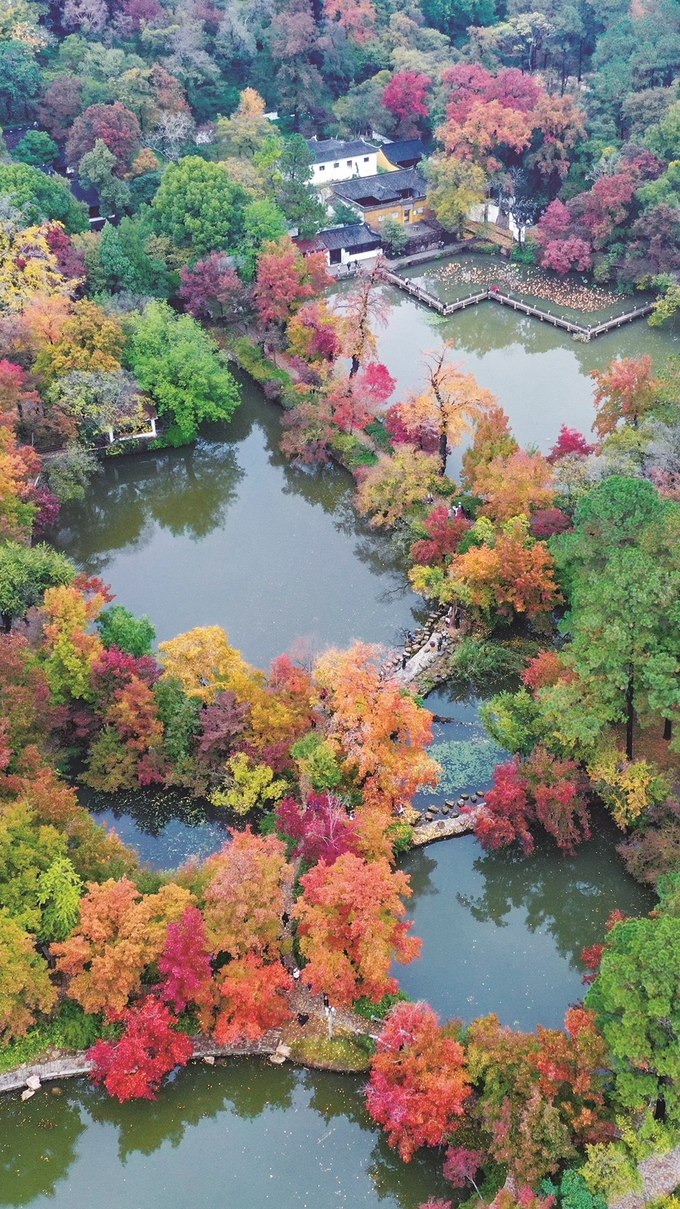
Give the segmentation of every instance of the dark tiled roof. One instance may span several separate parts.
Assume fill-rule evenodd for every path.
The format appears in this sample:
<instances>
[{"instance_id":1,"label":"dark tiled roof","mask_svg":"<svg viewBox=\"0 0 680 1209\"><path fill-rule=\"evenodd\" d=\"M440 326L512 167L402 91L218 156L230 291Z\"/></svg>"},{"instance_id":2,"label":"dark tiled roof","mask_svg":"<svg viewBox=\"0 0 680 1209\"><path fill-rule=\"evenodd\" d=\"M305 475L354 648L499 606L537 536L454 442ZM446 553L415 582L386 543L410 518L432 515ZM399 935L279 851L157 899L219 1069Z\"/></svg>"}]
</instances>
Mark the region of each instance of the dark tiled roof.
<instances>
[{"instance_id":1,"label":"dark tiled roof","mask_svg":"<svg viewBox=\"0 0 680 1209\"><path fill-rule=\"evenodd\" d=\"M334 192L340 199L351 201L366 207L385 205L395 202L425 198L427 189L425 179L416 169L411 168L394 172L378 174L374 176L354 178L334 185Z\"/></svg>"},{"instance_id":2,"label":"dark tiled roof","mask_svg":"<svg viewBox=\"0 0 680 1209\"><path fill-rule=\"evenodd\" d=\"M323 163L377 152L377 147L360 140L345 142L341 140L330 139L318 141L313 139L307 141L310 150L314 156L316 163Z\"/></svg>"},{"instance_id":3,"label":"dark tiled roof","mask_svg":"<svg viewBox=\"0 0 680 1209\"><path fill-rule=\"evenodd\" d=\"M421 139L413 139L391 142L382 146L382 151L389 162L397 165L401 162L419 160L423 158L426 153L424 145Z\"/></svg>"},{"instance_id":4,"label":"dark tiled roof","mask_svg":"<svg viewBox=\"0 0 680 1209\"><path fill-rule=\"evenodd\" d=\"M352 224L319 232L317 238L327 250L339 249L347 249L367 243L380 243L380 237L370 228L365 223Z\"/></svg>"}]
</instances>

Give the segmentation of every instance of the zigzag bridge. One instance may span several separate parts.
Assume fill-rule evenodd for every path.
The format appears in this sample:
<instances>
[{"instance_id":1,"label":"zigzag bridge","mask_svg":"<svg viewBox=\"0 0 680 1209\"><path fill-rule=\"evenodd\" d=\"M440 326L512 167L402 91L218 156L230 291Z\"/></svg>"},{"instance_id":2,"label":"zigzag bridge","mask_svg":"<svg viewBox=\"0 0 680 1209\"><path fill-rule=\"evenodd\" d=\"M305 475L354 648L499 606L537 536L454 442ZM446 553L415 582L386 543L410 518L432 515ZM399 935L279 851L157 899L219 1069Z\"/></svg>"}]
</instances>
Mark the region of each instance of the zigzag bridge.
<instances>
[{"instance_id":1,"label":"zigzag bridge","mask_svg":"<svg viewBox=\"0 0 680 1209\"><path fill-rule=\"evenodd\" d=\"M495 287L488 287L481 291L450 303L444 303L419 285L408 280L389 270L384 269L384 278L401 290L416 298L425 305L444 317L450 316L457 312L484 301L491 301L551 324L555 327L565 330L577 338L587 342L611 330L650 314L653 310L653 304L647 304L602 323L595 325L583 325L566 319L511 297Z\"/></svg>"}]
</instances>

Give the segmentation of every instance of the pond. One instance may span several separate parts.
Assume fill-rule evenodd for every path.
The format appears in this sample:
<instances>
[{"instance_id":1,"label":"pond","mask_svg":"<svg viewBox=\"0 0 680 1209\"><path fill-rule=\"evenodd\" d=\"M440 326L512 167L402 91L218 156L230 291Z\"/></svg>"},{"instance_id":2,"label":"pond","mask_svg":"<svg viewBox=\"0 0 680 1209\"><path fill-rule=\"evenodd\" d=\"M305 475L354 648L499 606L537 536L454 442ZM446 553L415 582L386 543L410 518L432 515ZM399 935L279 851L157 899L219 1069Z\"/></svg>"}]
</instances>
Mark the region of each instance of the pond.
<instances>
[{"instance_id":1,"label":"pond","mask_svg":"<svg viewBox=\"0 0 680 1209\"><path fill-rule=\"evenodd\" d=\"M441 1176L441 1159L436 1152L417 1155L408 1166L400 1163L364 1109L361 1078L273 1066L263 1059L230 1059L225 1066L191 1066L161 1088L157 1102L139 1101L121 1105L85 1080L64 1081L57 1099L47 1085L23 1105L18 1096L4 1097L0 1106L0 1207L30 1206L34 1209L267 1209L323 1209L327 1206L354 1209L414 1209L429 1196L444 1196L448 1187Z\"/></svg>"},{"instance_id":2,"label":"pond","mask_svg":"<svg viewBox=\"0 0 680 1209\"><path fill-rule=\"evenodd\" d=\"M392 644L423 610L388 539L369 529L353 512L351 478L336 467L315 475L287 465L278 450L280 414L248 382L232 425L210 427L193 448L149 453L110 462L95 480L86 500L65 508L56 544L89 572L102 574L127 608L151 616L161 641L196 625L222 624L247 659L261 667L292 645L312 651L358 639ZM24 1106L14 1097L0 1101L0 1205L62 1209L224 1209L258 1209L270 1203L281 1209L313 1209L326 1204L412 1209L429 1196L452 1196L443 1185L436 1153L402 1166L365 1116L359 1080L242 1060L211 1069L191 1068L161 1090L157 1104L118 1105L84 1083L65 1084L60 1099L44 1089ZM525 1028L561 1025L566 1007L582 995L580 951L601 939L605 919L615 907L632 914L649 911L652 897L627 876L614 851L617 835L609 820L597 817L592 840L570 859L546 845L527 859L514 852L485 854L471 835L412 852L401 862L413 881L409 912L424 943L421 960L395 970L409 995L429 1000L439 1013L467 1018L496 1010L503 1022ZM422 353L453 338L458 359L498 396L520 441L548 450L563 422L588 433L593 417L591 371L613 358L650 352L658 364L677 349L677 338L636 323L585 346L539 323L489 304L445 321L391 288L389 327L379 333L380 356L398 379L400 392L422 383ZM165 800L106 800L106 819L156 867L167 867L220 846L224 822L166 794ZM456 720L435 725L435 745L457 771L456 792L487 788L493 762L477 718L477 701L450 701L445 691L427 701L438 715ZM439 800L429 793L418 804Z\"/></svg>"},{"instance_id":3,"label":"pond","mask_svg":"<svg viewBox=\"0 0 680 1209\"><path fill-rule=\"evenodd\" d=\"M399 640L401 628L411 626L423 603L410 590L404 568L391 552L389 538L378 536L353 510L354 482L349 474L335 465L316 473L289 465L279 450L280 412L249 379L242 384L242 403L230 424L206 426L195 446L123 456L107 463L94 478L85 500L64 507L54 544L91 574L100 574L111 584L118 600L137 614L147 613L155 624L159 642L197 626L222 625L247 660L265 669L274 657L296 644L314 652L332 645L346 647L353 639L390 644Z\"/></svg>"}]
</instances>

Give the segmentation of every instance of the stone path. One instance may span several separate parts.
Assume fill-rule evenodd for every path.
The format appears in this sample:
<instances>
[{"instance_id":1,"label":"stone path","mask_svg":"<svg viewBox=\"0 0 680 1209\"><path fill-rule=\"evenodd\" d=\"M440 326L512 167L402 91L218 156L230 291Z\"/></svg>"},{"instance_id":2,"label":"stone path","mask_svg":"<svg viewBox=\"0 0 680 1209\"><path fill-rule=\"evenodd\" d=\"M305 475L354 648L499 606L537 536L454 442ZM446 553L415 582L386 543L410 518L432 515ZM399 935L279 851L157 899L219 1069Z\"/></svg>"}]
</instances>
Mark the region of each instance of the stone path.
<instances>
[{"instance_id":1,"label":"stone path","mask_svg":"<svg viewBox=\"0 0 680 1209\"><path fill-rule=\"evenodd\" d=\"M651 1202L670 1194L680 1185L680 1145L666 1154L653 1156L640 1162L638 1168L643 1181L643 1190L630 1193L611 1205L609 1209L642 1209Z\"/></svg>"}]
</instances>

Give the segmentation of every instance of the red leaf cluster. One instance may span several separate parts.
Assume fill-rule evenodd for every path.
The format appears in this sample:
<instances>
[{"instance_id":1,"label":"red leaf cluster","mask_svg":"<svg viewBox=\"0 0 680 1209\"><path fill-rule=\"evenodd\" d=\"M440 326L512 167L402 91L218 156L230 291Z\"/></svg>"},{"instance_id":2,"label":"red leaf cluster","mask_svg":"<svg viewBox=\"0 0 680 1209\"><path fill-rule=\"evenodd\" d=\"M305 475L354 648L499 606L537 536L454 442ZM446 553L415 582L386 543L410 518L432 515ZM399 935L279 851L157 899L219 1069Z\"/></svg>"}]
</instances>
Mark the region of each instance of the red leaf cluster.
<instances>
[{"instance_id":1,"label":"red leaf cluster","mask_svg":"<svg viewBox=\"0 0 680 1209\"><path fill-rule=\"evenodd\" d=\"M475 832L483 847L492 850L519 841L525 853L532 853L535 843L530 825L538 823L554 838L559 848L568 853L573 853L575 845L590 837L589 817L584 796L582 778L574 761L560 760L543 748L537 746L529 760L522 764L517 757L511 762L498 766L495 771L493 788L486 794L486 806L475 824Z\"/></svg>"},{"instance_id":2,"label":"red leaf cluster","mask_svg":"<svg viewBox=\"0 0 680 1209\"><path fill-rule=\"evenodd\" d=\"M190 1002L196 1004L200 1009L202 1027L209 1027L214 999L211 962L205 926L201 912L197 907L188 906L180 920L169 923L165 947L157 962L163 980L161 994L162 999L172 1004L175 1011L183 1011Z\"/></svg>"},{"instance_id":3,"label":"red leaf cluster","mask_svg":"<svg viewBox=\"0 0 680 1209\"><path fill-rule=\"evenodd\" d=\"M174 1030L172 1026L178 1022L166 1004L152 996L148 996L137 1006L126 1010L124 1014L125 1032L117 1044L101 1040L88 1051L88 1057L95 1063L91 1077L95 1083L103 1083L110 1095L116 1096L121 1103L134 1098L156 1099L156 1093L164 1076L178 1065L185 1065L193 1053L193 1044L186 1034Z\"/></svg>"},{"instance_id":4,"label":"red leaf cluster","mask_svg":"<svg viewBox=\"0 0 680 1209\"><path fill-rule=\"evenodd\" d=\"M325 792L318 795L311 794L303 809L290 797L283 799L276 809L276 824L279 832L295 841L294 856L303 860L310 866L322 860L329 866L345 852L358 853L360 848L357 822L350 818L342 802L332 794Z\"/></svg>"},{"instance_id":5,"label":"red leaf cluster","mask_svg":"<svg viewBox=\"0 0 680 1209\"><path fill-rule=\"evenodd\" d=\"M366 1095L368 1111L386 1130L389 1144L397 1149L402 1159L407 1163L419 1147L440 1145L453 1120L462 1114L464 1102L472 1089L466 1079L464 1049L458 1042L445 1034L436 1015L427 1004L399 1003L390 1013L378 1041L377 1052L371 1062L371 1073Z\"/></svg>"},{"instance_id":6,"label":"red leaf cluster","mask_svg":"<svg viewBox=\"0 0 680 1209\"><path fill-rule=\"evenodd\" d=\"M563 457L573 455L585 457L594 452L595 446L587 443L585 437L577 430L562 424L557 441L550 451L546 460L553 465Z\"/></svg>"},{"instance_id":7,"label":"red leaf cluster","mask_svg":"<svg viewBox=\"0 0 680 1209\"><path fill-rule=\"evenodd\" d=\"M464 516L450 516L446 505L442 504L433 509L423 523L429 538L418 540L411 548L410 557L417 564L430 565L444 561L446 557L456 552L465 534L472 525Z\"/></svg>"}]
</instances>

